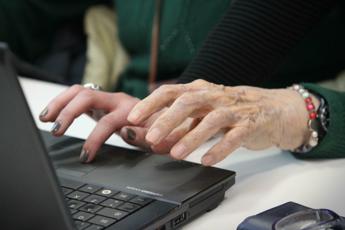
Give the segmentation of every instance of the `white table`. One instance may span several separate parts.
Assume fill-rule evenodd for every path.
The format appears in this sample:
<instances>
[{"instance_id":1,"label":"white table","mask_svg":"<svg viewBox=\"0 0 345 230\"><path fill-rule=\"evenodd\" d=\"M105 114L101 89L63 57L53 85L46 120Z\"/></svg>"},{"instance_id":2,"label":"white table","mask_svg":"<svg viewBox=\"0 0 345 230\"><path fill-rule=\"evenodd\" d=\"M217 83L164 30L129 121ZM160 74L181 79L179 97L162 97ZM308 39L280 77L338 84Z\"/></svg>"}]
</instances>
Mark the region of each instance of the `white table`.
<instances>
[{"instance_id":1,"label":"white table","mask_svg":"<svg viewBox=\"0 0 345 230\"><path fill-rule=\"evenodd\" d=\"M226 193L225 200L221 203L219 207L188 224L184 229L189 230L215 229L220 230L224 229L229 230L235 229L244 218L289 201L293 201L308 206L315 208L329 208L340 214L345 216L345 159L330 160L308 161L295 159L291 154L274 149L257 152L248 151L244 149L239 149L226 159L217 165L217 167L233 170L237 172L236 184ZM21 78L20 81L32 112L39 128L46 130L51 129L51 124L43 124L37 119L40 112L51 99L67 87L64 86L33 80ZM67 132L68 135L85 139L88 135L96 123L86 116L81 116L76 121ZM209 142L193 153L187 160L195 162L200 162L200 157L213 142ZM114 135L106 142L109 144L128 147L119 137Z\"/></svg>"}]
</instances>

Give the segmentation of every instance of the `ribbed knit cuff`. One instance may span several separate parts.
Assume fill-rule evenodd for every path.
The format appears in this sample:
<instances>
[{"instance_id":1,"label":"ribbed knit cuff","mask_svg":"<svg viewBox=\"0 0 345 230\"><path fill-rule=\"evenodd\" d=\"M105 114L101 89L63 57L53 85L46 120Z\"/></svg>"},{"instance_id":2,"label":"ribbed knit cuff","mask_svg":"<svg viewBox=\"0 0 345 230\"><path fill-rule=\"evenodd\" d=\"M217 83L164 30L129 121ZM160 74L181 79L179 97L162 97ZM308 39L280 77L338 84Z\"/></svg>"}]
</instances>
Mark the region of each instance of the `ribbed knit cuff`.
<instances>
[{"instance_id":1,"label":"ribbed knit cuff","mask_svg":"<svg viewBox=\"0 0 345 230\"><path fill-rule=\"evenodd\" d=\"M336 158L345 157L345 93L338 92L326 89L315 84L304 83L306 84L302 84L305 88L322 96L327 102L329 110L329 116L330 120L327 134L325 136L317 146L307 153L294 153L295 156L299 158Z\"/></svg>"}]
</instances>

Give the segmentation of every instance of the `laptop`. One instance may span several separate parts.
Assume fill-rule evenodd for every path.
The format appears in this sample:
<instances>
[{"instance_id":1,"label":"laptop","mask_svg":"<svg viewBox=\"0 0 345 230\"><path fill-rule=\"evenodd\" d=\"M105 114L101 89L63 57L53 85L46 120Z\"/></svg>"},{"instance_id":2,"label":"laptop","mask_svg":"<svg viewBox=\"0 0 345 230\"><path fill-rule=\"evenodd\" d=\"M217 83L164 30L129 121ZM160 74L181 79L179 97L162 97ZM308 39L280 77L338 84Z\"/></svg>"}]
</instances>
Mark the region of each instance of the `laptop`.
<instances>
[{"instance_id":1,"label":"laptop","mask_svg":"<svg viewBox=\"0 0 345 230\"><path fill-rule=\"evenodd\" d=\"M64 230L79 229L93 230L102 229L153 229L162 230L177 229L197 217L215 208L224 198L225 191L229 189L235 182L235 172L213 167L205 167L201 165L185 161L177 161L166 156L106 145L103 146L95 161L90 164L80 164L79 155L83 141L75 138L68 137L54 138L49 133L38 131L18 81L16 72L19 65L14 65L12 61L13 56L5 44L0 44L0 104L1 108L0 117L0 176L1 180L0 203L1 212L0 219L0 228L9 230L34 229Z\"/></svg>"}]
</instances>

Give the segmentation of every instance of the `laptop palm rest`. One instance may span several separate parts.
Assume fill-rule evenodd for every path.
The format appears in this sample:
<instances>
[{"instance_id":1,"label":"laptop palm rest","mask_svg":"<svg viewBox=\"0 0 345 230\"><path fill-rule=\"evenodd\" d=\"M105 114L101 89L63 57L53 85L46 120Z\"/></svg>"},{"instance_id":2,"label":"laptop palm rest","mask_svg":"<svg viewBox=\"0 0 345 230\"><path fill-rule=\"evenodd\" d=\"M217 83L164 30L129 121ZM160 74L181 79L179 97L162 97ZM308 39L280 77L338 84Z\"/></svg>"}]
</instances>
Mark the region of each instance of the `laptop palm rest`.
<instances>
[{"instance_id":1,"label":"laptop palm rest","mask_svg":"<svg viewBox=\"0 0 345 230\"><path fill-rule=\"evenodd\" d=\"M95 161L90 164L80 164L79 157L83 141L75 138L69 138L65 137L62 139L52 137L48 132L42 132L43 138L47 146L55 168L59 176L78 179L88 183L101 184L105 184L119 190L137 193L141 195L151 196L157 199L179 204L224 179L229 176L229 171L219 169L210 167L204 167L200 165L184 161L176 161L167 156L163 156L144 152L105 145L99 152Z\"/></svg>"}]
</instances>

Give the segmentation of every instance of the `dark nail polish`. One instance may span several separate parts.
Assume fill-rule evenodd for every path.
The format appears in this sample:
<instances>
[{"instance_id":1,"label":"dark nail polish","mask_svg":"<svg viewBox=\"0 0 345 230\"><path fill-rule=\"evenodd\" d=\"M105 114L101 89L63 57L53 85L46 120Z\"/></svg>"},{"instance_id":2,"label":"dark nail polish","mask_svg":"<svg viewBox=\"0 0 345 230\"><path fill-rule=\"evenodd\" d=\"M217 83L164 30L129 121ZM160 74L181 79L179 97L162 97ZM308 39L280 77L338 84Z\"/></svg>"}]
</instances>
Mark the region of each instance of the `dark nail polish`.
<instances>
[{"instance_id":1,"label":"dark nail polish","mask_svg":"<svg viewBox=\"0 0 345 230\"><path fill-rule=\"evenodd\" d=\"M88 159L88 151L87 151L84 149L82 149L80 156L80 161L83 163L87 163Z\"/></svg>"},{"instance_id":2,"label":"dark nail polish","mask_svg":"<svg viewBox=\"0 0 345 230\"><path fill-rule=\"evenodd\" d=\"M128 140L133 141L136 139L136 134L134 130L127 128L127 136Z\"/></svg>"},{"instance_id":3,"label":"dark nail polish","mask_svg":"<svg viewBox=\"0 0 345 230\"><path fill-rule=\"evenodd\" d=\"M47 115L48 111L48 109L46 106L40 114L39 117L41 117L41 118Z\"/></svg>"},{"instance_id":4,"label":"dark nail polish","mask_svg":"<svg viewBox=\"0 0 345 230\"><path fill-rule=\"evenodd\" d=\"M60 128L61 127L61 123L59 121L55 121L51 129L52 134L53 133L56 133Z\"/></svg>"}]
</instances>

